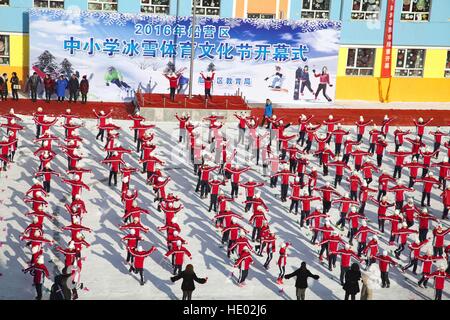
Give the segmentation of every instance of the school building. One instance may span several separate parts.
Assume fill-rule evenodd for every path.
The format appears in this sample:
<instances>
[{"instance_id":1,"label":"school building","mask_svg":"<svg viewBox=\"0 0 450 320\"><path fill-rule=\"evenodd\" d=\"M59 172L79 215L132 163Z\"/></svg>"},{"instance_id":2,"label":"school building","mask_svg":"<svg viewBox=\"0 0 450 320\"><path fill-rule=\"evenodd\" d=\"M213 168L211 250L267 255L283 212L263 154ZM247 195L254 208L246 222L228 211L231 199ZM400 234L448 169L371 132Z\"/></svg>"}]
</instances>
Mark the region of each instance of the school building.
<instances>
[{"instance_id":1,"label":"school building","mask_svg":"<svg viewBox=\"0 0 450 320\"><path fill-rule=\"evenodd\" d=\"M345 100L435 102L450 102L450 0L396 0L393 30L393 44L391 64L392 78L380 80L386 12L388 0L0 0L0 72L9 74L15 70L21 80L27 77L29 68L29 40L28 9L37 7L63 9L99 10L128 13L157 14L166 14L184 16L192 15L192 2L197 1L197 14L202 15L226 17L272 19L329 19L342 21L341 44L337 74L336 99Z\"/></svg>"}]
</instances>

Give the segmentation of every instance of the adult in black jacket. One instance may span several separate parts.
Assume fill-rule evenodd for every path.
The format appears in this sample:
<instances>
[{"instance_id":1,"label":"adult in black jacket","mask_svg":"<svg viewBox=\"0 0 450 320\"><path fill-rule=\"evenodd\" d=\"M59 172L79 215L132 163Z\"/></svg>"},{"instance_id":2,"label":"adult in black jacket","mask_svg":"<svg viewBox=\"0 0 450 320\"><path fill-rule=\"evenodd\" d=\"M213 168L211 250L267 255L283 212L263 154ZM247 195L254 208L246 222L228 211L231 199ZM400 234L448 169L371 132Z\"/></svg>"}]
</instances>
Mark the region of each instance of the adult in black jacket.
<instances>
[{"instance_id":1,"label":"adult in black jacket","mask_svg":"<svg viewBox=\"0 0 450 320\"><path fill-rule=\"evenodd\" d=\"M192 264L188 264L185 269L185 270L179 273L178 275L171 277L171 281L174 282L182 278L183 280L181 288L183 292L183 296L182 300L191 300L192 298L192 293L195 289L194 281L198 282L198 283L202 284L206 283L208 278L198 278L196 275Z\"/></svg>"},{"instance_id":2,"label":"adult in black jacket","mask_svg":"<svg viewBox=\"0 0 450 320\"><path fill-rule=\"evenodd\" d=\"M306 267L306 263L302 261L301 266L301 267L292 273L285 275L285 278L288 279L292 277L296 276L296 284L295 284L297 291L296 289L297 300L305 300L305 293L307 286L308 288L308 283L307 281L308 277L312 277L313 279L318 280L320 276L316 275L313 275Z\"/></svg>"},{"instance_id":3,"label":"adult in black jacket","mask_svg":"<svg viewBox=\"0 0 450 320\"><path fill-rule=\"evenodd\" d=\"M62 269L62 273L55 276L54 284L51 291L50 296L50 300L71 300L72 296L71 290L69 289L67 285L67 280L71 277L71 273L67 273L67 268Z\"/></svg>"},{"instance_id":4,"label":"adult in black jacket","mask_svg":"<svg viewBox=\"0 0 450 320\"><path fill-rule=\"evenodd\" d=\"M72 100L73 99L76 104L76 102L78 98L79 85L80 86L77 76L74 74L73 74L69 81L68 85L69 93L69 104Z\"/></svg>"},{"instance_id":5,"label":"adult in black jacket","mask_svg":"<svg viewBox=\"0 0 450 320\"><path fill-rule=\"evenodd\" d=\"M345 277L345 281L343 287L345 291L345 300L348 300L349 296L351 297L351 300L355 300L355 298L356 294L360 292L359 283L360 278L361 280L361 274L359 266L357 263L353 263L350 269L346 272Z\"/></svg>"}]
</instances>

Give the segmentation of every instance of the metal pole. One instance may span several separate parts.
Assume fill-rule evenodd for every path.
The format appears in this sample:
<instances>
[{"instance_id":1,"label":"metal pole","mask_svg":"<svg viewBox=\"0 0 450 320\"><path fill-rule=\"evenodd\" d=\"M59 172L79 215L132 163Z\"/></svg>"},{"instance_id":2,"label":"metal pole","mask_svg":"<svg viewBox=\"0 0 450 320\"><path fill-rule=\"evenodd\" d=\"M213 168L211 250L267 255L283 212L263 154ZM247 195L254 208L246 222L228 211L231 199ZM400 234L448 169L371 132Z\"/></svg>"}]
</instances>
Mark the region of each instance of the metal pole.
<instances>
[{"instance_id":1,"label":"metal pole","mask_svg":"<svg viewBox=\"0 0 450 320\"><path fill-rule=\"evenodd\" d=\"M192 97L193 85L193 79L194 75L193 74L194 70L194 66L195 46L195 36L196 16L196 9L197 7L196 0L194 0L193 3L193 13L192 20L191 49L190 71L189 88L189 99L193 98Z\"/></svg>"}]
</instances>

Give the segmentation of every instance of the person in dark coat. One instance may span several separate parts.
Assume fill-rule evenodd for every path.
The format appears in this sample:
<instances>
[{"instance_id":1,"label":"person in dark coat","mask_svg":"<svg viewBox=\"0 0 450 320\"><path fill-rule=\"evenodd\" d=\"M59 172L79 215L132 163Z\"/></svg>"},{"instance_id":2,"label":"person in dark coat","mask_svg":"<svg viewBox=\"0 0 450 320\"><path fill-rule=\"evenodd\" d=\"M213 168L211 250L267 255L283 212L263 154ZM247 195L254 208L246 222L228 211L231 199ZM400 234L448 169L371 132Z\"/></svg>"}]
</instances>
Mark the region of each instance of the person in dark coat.
<instances>
[{"instance_id":1,"label":"person in dark coat","mask_svg":"<svg viewBox=\"0 0 450 320\"><path fill-rule=\"evenodd\" d=\"M28 79L27 85L31 93L31 98L33 102L36 102L37 100L37 94L38 88L41 82L41 79L35 71L32 76Z\"/></svg>"},{"instance_id":2,"label":"person in dark coat","mask_svg":"<svg viewBox=\"0 0 450 320\"><path fill-rule=\"evenodd\" d=\"M67 267L65 267L62 271L62 273L55 276L54 283L56 285L55 292L52 291L50 295L50 300L71 300L72 296L72 293L67 284L68 279L71 277L71 274L67 272Z\"/></svg>"},{"instance_id":3,"label":"person in dark coat","mask_svg":"<svg viewBox=\"0 0 450 320\"><path fill-rule=\"evenodd\" d=\"M305 300L305 293L308 286L307 278L311 277L317 281L320 277L317 275L313 275L306 267L306 262L302 262L300 268L293 272L287 275L285 275L285 279L288 279L292 277L296 276L296 284L295 284L297 291L296 289L297 300Z\"/></svg>"},{"instance_id":4,"label":"person in dark coat","mask_svg":"<svg viewBox=\"0 0 450 320\"><path fill-rule=\"evenodd\" d=\"M56 93L58 97L58 101L64 101L65 96L65 92L67 88L68 84L68 82L66 78L65 78L62 74L56 82Z\"/></svg>"},{"instance_id":5,"label":"person in dark coat","mask_svg":"<svg viewBox=\"0 0 450 320\"><path fill-rule=\"evenodd\" d=\"M19 83L19 79L16 72L13 72L10 81L11 85L12 97L13 100L17 100L19 99L18 94Z\"/></svg>"},{"instance_id":6,"label":"person in dark coat","mask_svg":"<svg viewBox=\"0 0 450 320\"><path fill-rule=\"evenodd\" d=\"M178 275L171 277L171 281L174 282L182 278L183 280L181 287L181 288L183 292L183 296L182 300L192 300L192 293L195 289L195 286L194 281L199 282L197 283L203 284L207 282L208 278L209 277L203 278L198 278L196 275L192 264L188 264L185 269L185 270L179 273Z\"/></svg>"},{"instance_id":7,"label":"person in dark coat","mask_svg":"<svg viewBox=\"0 0 450 320\"><path fill-rule=\"evenodd\" d=\"M76 103L78 97L78 93L80 86L77 76L74 74L73 74L69 81L68 85L69 91L69 103L71 103L73 98L74 103Z\"/></svg>"},{"instance_id":8,"label":"person in dark coat","mask_svg":"<svg viewBox=\"0 0 450 320\"><path fill-rule=\"evenodd\" d=\"M55 83L54 81L49 74L46 74L46 75L43 81L44 85L45 92L46 102L49 103L51 99L51 97L54 91Z\"/></svg>"},{"instance_id":9,"label":"person in dark coat","mask_svg":"<svg viewBox=\"0 0 450 320\"><path fill-rule=\"evenodd\" d=\"M87 102L87 95L89 91L89 83L86 75L84 75L80 83L80 91L82 98L82 104L86 104Z\"/></svg>"},{"instance_id":10,"label":"person in dark coat","mask_svg":"<svg viewBox=\"0 0 450 320\"><path fill-rule=\"evenodd\" d=\"M2 101L6 101L7 100L8 90L8 82L7 75L5 72L0 78L0 97Z\"/></svg>"},{"instance_id":11,"label":"person in dark coat","mask_svg":"<svg viewBox=\"0 0 450 320\"><path fill-rule=\"evenodd\" d=\"M360 292L359 284L359 280L360 280L362 276L361 274L359 265L357 263L353 263L351 266L350 270L347 271L345 275L345 281L343 287L345 291L345 300L348 300L349 297L351 297L351 300L355 300L356 294Z\"/></svg>"}]
</instances>

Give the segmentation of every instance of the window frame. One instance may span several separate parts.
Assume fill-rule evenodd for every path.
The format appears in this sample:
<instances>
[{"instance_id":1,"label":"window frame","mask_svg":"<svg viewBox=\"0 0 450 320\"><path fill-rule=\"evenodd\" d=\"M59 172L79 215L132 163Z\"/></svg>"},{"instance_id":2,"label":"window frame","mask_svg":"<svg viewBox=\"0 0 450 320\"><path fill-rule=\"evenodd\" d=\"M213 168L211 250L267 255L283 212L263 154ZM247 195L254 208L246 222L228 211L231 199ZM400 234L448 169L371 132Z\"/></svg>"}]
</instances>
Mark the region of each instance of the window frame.
<instances>
[{"instance_id":1,"label":"window frame","mask_svg":"<svg viewBox=\"0 0 450 320\"><path fill-rule=\"evenodd\" d=\"M345 76L348 77L373 77L375 72L375 67L376 55L377 51L375 47L349 47L347 53L347 58L345 72ZM357 66L358 58L358 54L359 50L366 50L368 49L373 50L373 63L372 61L373 66L371 67L359 67ZM354 59L353 66L349 66L348 63L348 58L350 50L355 50L355 54ZM360 74L362 73L360 72L365 70L371 70L373 74ZM347 74L347 70L357 70L357 74Z\"/></svg>"},{"instance_id":2,"label":"window frame","mask_svg":"<svg viewBox=\"0 0 450 320\"><path fill-rule=\"evenodd\" d=\"M168 1L168 5L165 5L153 4L153 0L149 0L150 3L143 3L143 0L140 0L140 13L143 14L150 14L169 15L170 13L170 0ZM164 8L168 9L164 13L156 12L155 8ZM151 8L149 7L153 8L153 12L148 12L142 10L145 8Z\"/></svg>"},{"instance_id":3,"label":"window frame","mask_svg":"<svg viewBox=\"0 0 450 320\"><path fill-rule=\"evenodd\" d=\"M371 21L375 21L380 20L381 10L380 2L378 5L378 11L366 11L362 10L363 0L360 0L360 6L359 10L355 10L353 9L353 5L355 0L352 0L351 19L351 20L360 21L367 21L367 20ZM365 17L361 18L354 18L354 14L361 15L361 14ZM370 17L367 16L373 16L375 13L377 16L376 18Z\"/></svg>"},{"instance_id":4,"label":"window frame","mask_svg":"<svg viewBox=\"0 0 450 320\"><path fill-rule=\"evenodd\" d=\"M33 7L36 8L56 9L64 9L65 7L65 0L33 0ZM52 2L55 2L62 3L62 7L54 8L50 6L51 1ZM44 7L38 6L36 6L36 1L40 1L48 3L46 4L48 5Z\"/></svg>"},{"instance_id":5,"label":"window frame","mask_svg":"<svg viewBox=\"0 0 450 320\"><path fill-rule=\"evenodd\" d=\"M430 21L431 10L432 6L432 0L429 0L429 7L428 11L424 12L417 12L413 11L413 0L411 0L410 4L410 8L409 11L404 11L403 8L404 4L404 0L402 0L402 5L400 15L400 22L412 22L425 23ZM413 14L414 18L412 20L408 19L404 19L404 15L406 15ZM418 19L416 18L420 15L424 15L424 14L428 15L426 20Z\"/></svg>"},{"instance_id":6,"label":"window frame","mask_svg":"<svg viewBox=\"0 0 450 320\"><path fill-rule=\"evenodd\" d=\"M100 11L109 12L118 12L118 0L111 0L115 2L110 2L106 0L98 0L100 1L92 0L87 0L88 11L93 11L102 12ZM102 8L103 9L90 9L89 6L91 4L101 4ZM105 7L103 7L107 4L116 6L116 9L114 10L105 10Z\"/></svg>"},{"instance_id":7,"label":"window frame","mask_svg":"<svg viewBox=\"0 0 450 320\"><path fill-rule=\"evenodd\" d=\"M218 7L212 7L206 6L203 4L205 0L196 0L199 1L200 3L200 5L196 5L197 10L200 9L204 9L205 14L200 13L196 13L196 16L213 17L220 17L220 13L221 1L223 0L214 0L216 1L220 2L219 3ZM207 9L211 9L218 10L218 13L212 15L206 14L207 10ZM192 0L192 8L191 12L193 13L194 7L193 5L195 0Z\"/></svg>"},{"instance_id":8,"label":"window frame","mask_svg":"<svg viewBox=\"0 0 450 320\"><path fill-rule=\"evenodd\" d=\"M276 19L276 14L272 13L247 13L247 18L252 19ZM258 17L249 17L249 15L260 16ZM273 16L269 18L267 17L261 17L263 16Z\"/></svg>"},{"instance_id":9,"label":"window frame","mask_svg":"<svg viewBox=\"0 0 450 320\"><path fill-rule=\"evenodd\" d=\"M450 49L448 49L447 52L447 58L445 67L444 72L444 78L450 78Z\"/></svg>"},{"instance_id":10,"label":"window frame","mask_svg":"<svg viewBox=\"0 0 450 320\"><path fill-rule=\"evenodd\" d=\"M0 56L1 61L0 62L0 66L9 66L11 65L11 61L10 42L10 35L8 34L0 34L0 37L4 37L4 39L8 39L5 42L5 52L6 54ZM3 59L7 59L7 63L2 63Z\"/></svg>"},{"instance_id":11,"label":"window frame","mask_svg":"<svg viewBox=\"0 0 450 320\"><path fill-rule=\"evenodd\" d=\"M397 56L396 60L395 65L394 77L401 78L423 78L424 76L424 70L425 66L426 54L427 50L424 48L397 48ZM409 50L422 50L423 52L423 58L422 67L420 68L411 68L405 67L407 60ZM398 65L399 53L402 50L406 51L405 52L403 60L403 66L401 67L396 66ZM413 70L421 70L421 75L409 75L410 71L412 71ZM406 70L408 73L408 75L401 75L397 73L402 70Z\"/></svg>"},{"instance_id":12,"label":"window frame","mask_svg":"<svg viewBox=\"0 0 450 320\"><path fill-rule=\"evenodd\" d=\"M323 0L328 2L328 9L326 10L317 10L312 8L315 0L304 0L302 4L301 13L301 19L327 20L330 19L331 5L331 0ZM310 4L308 9L303 8L303 3L304 5L305 1L309 1ZM318 19L317 14L322 13L327 13L327 17L319 17ZM313 13L313 17L306 17L305 18L304 13Z\"/></svg>"}]
</instances>

